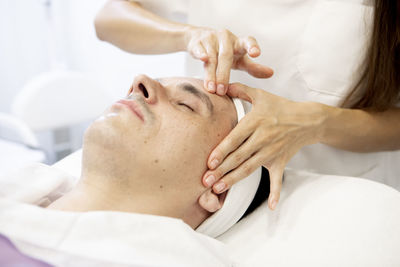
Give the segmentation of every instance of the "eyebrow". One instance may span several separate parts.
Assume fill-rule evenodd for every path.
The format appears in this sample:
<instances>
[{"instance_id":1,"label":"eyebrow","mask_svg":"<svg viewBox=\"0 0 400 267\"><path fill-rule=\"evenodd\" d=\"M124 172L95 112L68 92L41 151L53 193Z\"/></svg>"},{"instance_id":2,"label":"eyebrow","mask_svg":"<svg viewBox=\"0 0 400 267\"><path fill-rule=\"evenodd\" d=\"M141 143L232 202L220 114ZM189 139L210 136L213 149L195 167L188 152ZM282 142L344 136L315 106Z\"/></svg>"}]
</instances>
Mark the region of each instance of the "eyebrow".
<instances>
[{"instance_id":1,"label":"eyebrow","mask_svg":"<svg viewBox=\"0 0 400 267\"><path fill-rule=\"evenodd\" d=\"M182 83L178 85L178 89L179 88L186 92L190 93L200 99L207 107L210 113L213 114L214 106L210 99L206 94L202 92L197 88L191 84L189 83Z\"/></svg>"}]
</instances>

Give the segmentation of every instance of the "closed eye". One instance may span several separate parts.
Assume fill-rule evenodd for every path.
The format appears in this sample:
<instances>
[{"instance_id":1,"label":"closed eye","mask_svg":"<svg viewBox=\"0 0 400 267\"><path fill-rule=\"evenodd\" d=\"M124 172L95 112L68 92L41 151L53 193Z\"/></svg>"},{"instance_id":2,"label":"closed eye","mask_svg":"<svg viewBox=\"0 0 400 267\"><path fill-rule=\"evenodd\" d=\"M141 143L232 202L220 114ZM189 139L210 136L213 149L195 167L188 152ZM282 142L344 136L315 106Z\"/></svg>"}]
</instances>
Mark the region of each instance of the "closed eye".
<instances>
[{"instance_id":1,"label":"closed eye","mask_svg":"<svg viewBox=\"0 0 400 267\"><path fill-rule=\"evenodd\" d=\"M194 109L188 105L184 103L178 103L178 105L183 106L187 108L193 112L194 112Z\"/></svg>"}]
</instances>

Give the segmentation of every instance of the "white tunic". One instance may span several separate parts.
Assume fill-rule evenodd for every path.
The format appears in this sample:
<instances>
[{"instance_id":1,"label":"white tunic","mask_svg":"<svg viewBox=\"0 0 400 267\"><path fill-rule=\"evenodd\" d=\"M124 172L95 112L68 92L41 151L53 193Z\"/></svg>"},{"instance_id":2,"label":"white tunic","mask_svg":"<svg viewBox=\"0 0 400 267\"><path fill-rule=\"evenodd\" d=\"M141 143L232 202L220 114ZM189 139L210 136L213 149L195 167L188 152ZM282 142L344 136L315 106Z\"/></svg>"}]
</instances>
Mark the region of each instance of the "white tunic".
<instances>
[{"instance_id":1,"label":"white tunic","mask_svg":"<svg viewBox=\"0 0 400 267\"><path fill-rule=\"evenodd\" d=\"M256 38L263 54L255 60L273 68L276 74L270 79L256 79L244 72L232 71L231 82L240 82L297 101L313 101L338 106L345 97L356 80L358 68L365 50L368 33L371 26L373 9L371 1L355 0L213 0L192 1L178 0L173 1L153 0L142 0L143 6L162 16L172 19L182 19L186 13L188 24L229 30L238 36L252 36ZM320 144L306 146L298 152L289 163L290 167L319 173L363 177L379 181L400 189L400 152L358 153L348 152ZM202 63L187 56L187 75L204 76Z\"/></svg>"}]
</instances>

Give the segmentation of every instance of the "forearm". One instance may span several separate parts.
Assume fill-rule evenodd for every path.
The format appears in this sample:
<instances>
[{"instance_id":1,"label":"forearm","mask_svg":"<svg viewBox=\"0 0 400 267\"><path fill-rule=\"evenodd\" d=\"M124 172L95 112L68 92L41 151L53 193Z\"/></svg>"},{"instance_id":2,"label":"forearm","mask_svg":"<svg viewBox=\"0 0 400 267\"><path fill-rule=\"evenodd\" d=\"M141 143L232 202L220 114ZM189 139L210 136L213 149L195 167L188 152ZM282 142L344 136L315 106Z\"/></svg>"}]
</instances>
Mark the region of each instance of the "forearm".
<instances>
[{"instance_id":1,"label":"forearm","mask_svg":"<svg viewBox=\"0 0 400 267\"><path fill-rule=\"evenodd\" d=\"M319 137L319 142L341 149L356 152L368 152L394 150L400 149L400 108L392 108L382 112L371 111L355 109L345 109L323 105L322 109L325 116L321 129L321 134Z\"/></svg>"},{"instance_id":2,"label":"forearm","mask_svg":"<svg viewBox=\"0 0 400 267\"><path fill-rule=\"evenodd\" d=\"M155 54L168 53L182 51L186 50L186 34L190 26L183 24L172 22L158 16L144 9L138 4L122 0L109 0L96 16L95 23L96 33L99 39L109 42L128 52L142 54Z\"/></svg>"}]
</instances>

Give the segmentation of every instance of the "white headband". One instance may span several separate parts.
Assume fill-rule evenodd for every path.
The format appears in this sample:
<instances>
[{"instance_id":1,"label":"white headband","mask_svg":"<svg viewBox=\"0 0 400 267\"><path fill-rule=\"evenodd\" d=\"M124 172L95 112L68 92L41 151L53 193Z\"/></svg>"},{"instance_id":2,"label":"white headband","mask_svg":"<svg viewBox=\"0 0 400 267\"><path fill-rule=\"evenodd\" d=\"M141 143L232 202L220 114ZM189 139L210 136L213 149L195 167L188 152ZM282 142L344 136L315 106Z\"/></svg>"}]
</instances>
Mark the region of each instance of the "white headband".
<instances>
[{"instance_id":1,"label":"white headband","mask_svg":"<svg viewBox=\"0 0 400 267\"><path fill-rule=\"evenodd\" d=\"M261 167L245 178L233 185L228 191L222 208L206 219L196 230L198 232L214 238L219 236L232 227L244 214L250 205L257 191L261 177ZM245 113L242 101L237 98L233 98L237 113L238 122L244 117Z\"/></svg>"}]
</instances>

